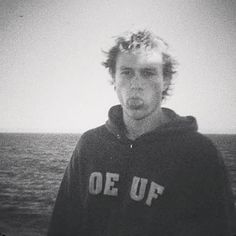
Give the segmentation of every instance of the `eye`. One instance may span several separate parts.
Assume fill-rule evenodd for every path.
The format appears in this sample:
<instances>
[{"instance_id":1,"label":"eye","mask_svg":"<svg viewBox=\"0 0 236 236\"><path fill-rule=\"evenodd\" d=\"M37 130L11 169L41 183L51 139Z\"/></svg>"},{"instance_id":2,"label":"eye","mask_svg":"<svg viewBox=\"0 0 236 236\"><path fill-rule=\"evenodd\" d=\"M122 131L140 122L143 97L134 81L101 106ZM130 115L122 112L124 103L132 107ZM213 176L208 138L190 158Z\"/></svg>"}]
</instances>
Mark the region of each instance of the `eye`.
<instances>
[{"instance_id":1,"label":"eye","mask_svg":"<svg viewBox=\"0 0 236 236\"><path fill-rule=\"evenodd\" d=\"M155 73L151 71L143 71L142 74L144 77L150 77L155 75Z\"/></svg>"},{"instance_id":2,"label":"eye","mask_svg":"<svg viewBox=\"0 0 236 236\"><path fill-rule=\"evenodd\" d=\"M132 73L128 70L124 70L120 72L122 73L120 74L125 75L130 75Z\"/></svg>"},{"instance_id":3,"label":"eye","mask_svg":"<svg viewBox=\"0 0 236 236\"><path fill-rule=\"evenodd\" d=\"M133 75L133 71L131 70L122 70L121 72L121 76L125 77L126 78L131 78Z\"/></svg>"}]
</instances>

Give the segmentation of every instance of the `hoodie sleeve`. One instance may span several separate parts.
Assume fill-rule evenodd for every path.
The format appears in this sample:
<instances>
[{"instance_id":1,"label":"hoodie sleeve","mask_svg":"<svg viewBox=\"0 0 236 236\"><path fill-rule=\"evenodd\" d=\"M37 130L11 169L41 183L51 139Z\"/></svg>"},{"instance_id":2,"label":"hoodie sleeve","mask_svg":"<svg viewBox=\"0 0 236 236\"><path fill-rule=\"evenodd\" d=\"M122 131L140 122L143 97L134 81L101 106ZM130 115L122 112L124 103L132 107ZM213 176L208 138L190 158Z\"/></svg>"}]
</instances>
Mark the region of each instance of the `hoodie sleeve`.
<instances>
[{"instance_id":1,"label":"hoodie sleeve","mask_svg":"<svg viewBox=\"0 0 236 236\"><path fill-rule=\"evenodd\" d=\"M217 154L205 156L204 166L198 170L199 172L198 179L199 177L198 185L195 192L196 196L192 200L194 204L193 210L193 214L186 220L178 225L179 236L232 236L236 235L235 226L236 226L235 211L234 200L233 196L227 171L223 162L223 160L219 152Z\"/></svg>"},{"instance_id":2,"label":"hoodie sleeve","mask_svg":"<svg viewBox=\"0 0 236 236\"><path fill-rule=\"evenodd\" d=\"M60 186L54 207L48 231L48 236L63 236L70 235L68 236L78 235L78 234L82 228L83 211L80 199L79 174L78 161L79 163L80 154L78 144L74 151L70 161L65 171L65 173Z\"/></svg>"}]
</instances>

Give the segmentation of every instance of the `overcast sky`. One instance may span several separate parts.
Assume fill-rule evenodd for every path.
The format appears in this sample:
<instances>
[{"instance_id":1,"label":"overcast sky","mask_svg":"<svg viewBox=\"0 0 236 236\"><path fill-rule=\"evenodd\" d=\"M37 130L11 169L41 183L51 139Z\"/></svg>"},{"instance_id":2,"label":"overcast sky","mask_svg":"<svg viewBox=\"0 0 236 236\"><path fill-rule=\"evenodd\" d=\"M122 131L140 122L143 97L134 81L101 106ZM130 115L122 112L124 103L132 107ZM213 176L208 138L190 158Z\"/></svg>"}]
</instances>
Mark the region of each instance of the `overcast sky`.
<instances>
[{"instance_id":1,"label":"overcast sky","mask_svg":"<svg viewBox=\"0 0 236 236\"><path fill-rule=\"evenodd\" d=\"M107 50L113 41L112 37L130 29L150 29L163 38L168 42L175 57L179 61L178 73L171 96L163 105L173 109L181 115L196 115L201 133L236 133L236 5L236 1L224 0L133 0L8 0L0 0L0 131L5 132L82 132L102 124L106 120L109 107L118 103L113 87L109 83L110 78L106 70L100 64L105 59L101 49Z\"/></svg>"}]
</instances>

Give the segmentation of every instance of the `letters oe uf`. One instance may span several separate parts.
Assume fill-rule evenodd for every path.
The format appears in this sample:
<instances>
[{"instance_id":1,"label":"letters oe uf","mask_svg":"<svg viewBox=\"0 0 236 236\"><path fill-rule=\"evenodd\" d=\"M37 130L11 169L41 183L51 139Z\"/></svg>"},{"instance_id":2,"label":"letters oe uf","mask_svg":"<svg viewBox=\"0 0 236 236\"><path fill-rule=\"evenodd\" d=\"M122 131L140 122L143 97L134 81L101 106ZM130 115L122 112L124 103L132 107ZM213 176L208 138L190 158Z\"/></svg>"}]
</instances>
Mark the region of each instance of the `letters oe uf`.
<instances>
[{"instance_id":1,"label":"letters oe uf","mask_svg":"<svg viewBox=\"0 0 236 236\"><path fill-rule=\"evenodd\" d=\"M145 202L148 206L152 206L152 201L153 199L157 199L159 195L163 194L164 188L164 187L152 181L150 185L149 191L147 188L148 179L138 177L134 176L132 182L132 184L130 190L130 197L135 201L139 201L143 200L143 199L147 190L148 192L147 198ZM115 186L116 182L119 182L119 174L115 173L110 173L108 172L106 173L105 186L103 186L103 177L102 173L98 172L94 172L90 175L89 182L89 193L95 195L102 193L105 195L114 196L118 196L119 189Z\"/></svg>"}]
</instances>

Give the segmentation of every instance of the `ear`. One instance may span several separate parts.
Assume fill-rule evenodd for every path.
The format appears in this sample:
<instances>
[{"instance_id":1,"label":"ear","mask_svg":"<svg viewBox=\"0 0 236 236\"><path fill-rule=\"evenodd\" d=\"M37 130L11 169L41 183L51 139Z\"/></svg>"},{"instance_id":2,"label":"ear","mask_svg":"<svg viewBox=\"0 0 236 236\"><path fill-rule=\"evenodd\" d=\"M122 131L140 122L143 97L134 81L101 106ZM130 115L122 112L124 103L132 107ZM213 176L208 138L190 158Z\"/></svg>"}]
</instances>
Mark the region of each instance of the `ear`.
<instances>
[{"instance_id":1,"label":"ear","mask_svg":"<svg viewBox=\"0 0 236 236\"><path fill-rule=\"evenodd\" d=\"M110 77L112 77L111 84L112 85L114 86L114 90L116 90L116 84L115 79L115 75L114 74Z\"/></svg>"},{"instance_id":2,"label":"ear","mask_svg":"<svg viewBox=\"0 0 236 236\"><path fill-rule=\"evenodd\" d=\"M170 78L166 77L164 78L163 79L163 90L165 91L170 85Z\"/></svg>"}]
</instances>

